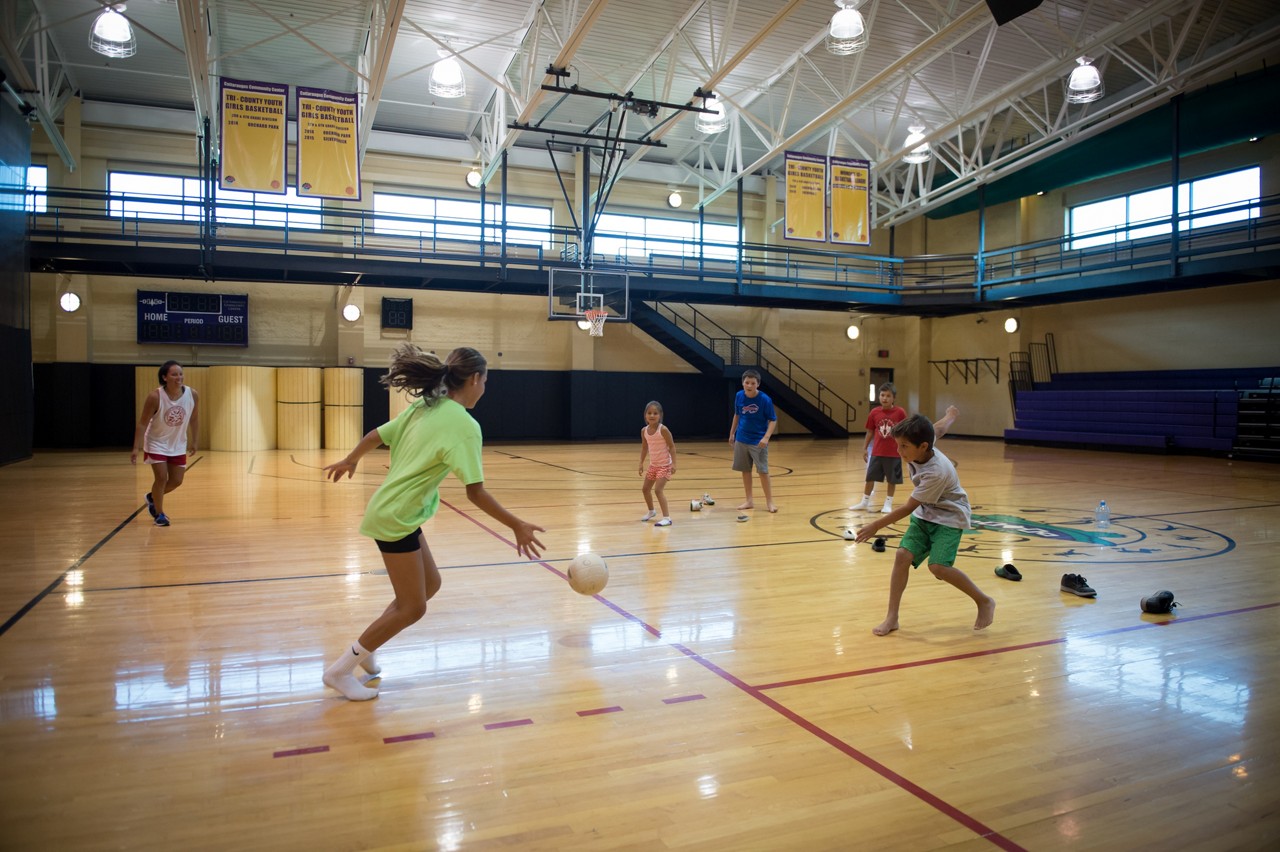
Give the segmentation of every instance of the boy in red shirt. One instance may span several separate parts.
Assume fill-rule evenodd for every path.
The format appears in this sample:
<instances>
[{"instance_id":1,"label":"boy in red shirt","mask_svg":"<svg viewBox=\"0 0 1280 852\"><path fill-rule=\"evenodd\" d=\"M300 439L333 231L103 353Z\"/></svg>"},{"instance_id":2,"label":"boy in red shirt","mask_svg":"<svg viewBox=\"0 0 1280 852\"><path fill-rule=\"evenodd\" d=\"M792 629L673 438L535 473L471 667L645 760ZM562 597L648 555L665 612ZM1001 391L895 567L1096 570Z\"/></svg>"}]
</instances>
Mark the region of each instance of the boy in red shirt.
<instances>
[{"instance_id":1,"label":"boy in red shirt","mask_svg":"<svg viewBox=\"0 0 1280 852\"><path fill-rule=\"evenodd\" d=\"M887 495L881 513L891 512L893 496L897 485L902 483L902 466L896 441L892 434L893 427L907 418L907 412L896 404L896 387L887 381L879 387L880 407L871 411L866 422L866 434L863 453L868 460L866 471L864 495L861 501L849 507L853 511L870 511L875 482L887 482ZM870 446L870 455L866 454Z\"/></svg>"}]
</instances>

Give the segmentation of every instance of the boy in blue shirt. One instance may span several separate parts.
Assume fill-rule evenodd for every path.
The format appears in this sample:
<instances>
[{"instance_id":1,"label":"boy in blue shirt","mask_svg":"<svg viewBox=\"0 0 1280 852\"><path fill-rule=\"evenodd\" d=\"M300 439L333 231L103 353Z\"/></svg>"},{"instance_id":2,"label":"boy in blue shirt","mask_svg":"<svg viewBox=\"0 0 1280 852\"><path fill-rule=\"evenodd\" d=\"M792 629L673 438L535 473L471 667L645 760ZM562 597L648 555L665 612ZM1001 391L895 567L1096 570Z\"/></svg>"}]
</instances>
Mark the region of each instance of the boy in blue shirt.
<instances>
[{"instance_id":1,"label":"boy in blue shirt","mask_svg":"<svg viewBox=\"0 0 1280 852\"><path fill-rule=\"evenodd\" d=\"M742 472L746 500L737 509L742 510L754 508L751 474L753 462L758 473L768 512L776 512L777 508L772 499L770 479L768 473L768 442L776 427L776 414L770 397L759 390L760 375L755 369L747 369L742 376L742 390L736 394L729 440L734 449L733 470Z\"/></svg>"},{"instance_id":2,"label":"boy in blue shirt","mask_svg":"<svg viewBox=\"0 0 1280 852\"><path fill-rule=\"evenodd\" d=\"M960 485L954 464L935 447L935 425L922 415L914 414L892 429L902 460L907 462L914 489L906 504L860 528L855 541L865 542L882 528L911 514L910 524L897 553L891 577L888 611L885 620L872 631L882 637L898 629L899 607L911 570L927 558L930 570L936 578L949 583L969 596L978 607L974 630L987 628L994 620L995 600L984 594L964 572L954 567L963 530L971 527L971 512L967 494Z\"/></svg>"}]
</instances>

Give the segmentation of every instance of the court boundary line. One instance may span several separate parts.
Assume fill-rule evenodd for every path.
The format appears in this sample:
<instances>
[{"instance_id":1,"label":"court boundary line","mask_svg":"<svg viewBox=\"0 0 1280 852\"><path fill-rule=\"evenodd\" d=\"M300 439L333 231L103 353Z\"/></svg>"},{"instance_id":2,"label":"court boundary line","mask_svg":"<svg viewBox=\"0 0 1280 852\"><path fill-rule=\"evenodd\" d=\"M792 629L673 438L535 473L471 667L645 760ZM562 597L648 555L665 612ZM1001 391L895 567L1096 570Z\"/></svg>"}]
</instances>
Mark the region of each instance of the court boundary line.
<instances>
[{"instance_id":1,"label":"court boundary line","mask_svg":"<svg viewBox=\"0 0 1280 852\"><path fill-rule=\"evenodd\" d=\"M1025 852L1024 848L995 830L863 752L722 668L681 643L667 641L666 644L749 697L790 721L802 730L821 740L910 795L973 832L979 837L1009 852ZM600 595L591 596L620 616L660 639L661 632L640 618ZM440 503L468 520L497 539L514 547L514 543L501 534L443 499ZM548 562L538 559L533 561L567 581L567 577Z\"/></svg>"},{"instance_id":2,"label":"court boundary line","mask_svg":"<svg viewBox=\"0 0 1280 852\"><path fill-rule=\"evenodd\" d=\"M4 635L24 617L65 581L68 574L82 565L136 518L146 507L146 503L137 509L59 574L45 589L38 593L0 626L0 636ZM199 456L187 466L188 470L203 460L204 456Z\"/></svg>"},{"instance_id":3,"label":"court boundary line","mask_svg":"<svg viewBox=\"0 0 1280 852\"><path fill-rule=\"evenodd\" d=\"M1036 648L1065 644L1072 641L1093 639L1135 631L1165 627L1202 620L1246 613L1280 607L1280 601L1247 607L1191 616L1181 616L1158 622L1148 622L1073 636L1067 636L1014 645L874 667L850 671L755 685L757 690L770 690L843 679L1001 654Z\"/></svg>"}]
</instances>

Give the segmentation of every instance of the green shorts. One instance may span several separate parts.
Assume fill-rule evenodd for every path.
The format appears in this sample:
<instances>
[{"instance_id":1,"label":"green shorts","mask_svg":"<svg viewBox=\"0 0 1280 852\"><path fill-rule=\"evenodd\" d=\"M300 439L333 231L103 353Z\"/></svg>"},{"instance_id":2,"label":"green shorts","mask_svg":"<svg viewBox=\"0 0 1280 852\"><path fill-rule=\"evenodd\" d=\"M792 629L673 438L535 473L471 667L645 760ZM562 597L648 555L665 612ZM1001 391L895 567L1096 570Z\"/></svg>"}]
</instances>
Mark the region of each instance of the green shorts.
<instances>
[{"instance_id":1,"label":"green shorts","mask_svg":"<svg viewBox=\"0 0 1280 852\"><path fill-rule=\"evenodd\" d=\"M899 546L912 554L912 566L917 567L927 559L932 564L954 566L962 536L962 530L924 520L912 514L908 528Z\"/></svg>"}]
</instances>

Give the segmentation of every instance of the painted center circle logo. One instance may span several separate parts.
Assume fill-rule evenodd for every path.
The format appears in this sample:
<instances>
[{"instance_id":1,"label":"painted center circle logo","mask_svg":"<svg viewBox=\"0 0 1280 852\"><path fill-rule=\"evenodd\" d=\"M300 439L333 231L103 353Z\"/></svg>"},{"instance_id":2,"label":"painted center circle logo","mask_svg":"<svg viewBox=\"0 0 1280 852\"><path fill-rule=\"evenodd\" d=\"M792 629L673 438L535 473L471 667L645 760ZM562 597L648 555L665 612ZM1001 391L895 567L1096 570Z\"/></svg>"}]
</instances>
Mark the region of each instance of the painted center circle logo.
<instances>
[{"instance_id":1,"label":"painted center circle logo","mask_svg":"<svg viewBox=\"0 0 1280 852\"><path fill-rule=\"evenodd\" d=\"M982 505L972 507L972 529L964 531L959 557L1004 560L1011 557L1016 562L1050 562L1060 565L1078 565L1182 561L1218 556L1235 548L1235 541L1224 534L1159 516L1113 516L1110 527L1098 529L1091 514L1059 508ZM813 527L840 538L846 528L855 530L878 515L841 509L821 513L810 519ZM906 530L910 519L905 518L877 533L888 537L891 550Z\"/></svg>"}]
</instances>

